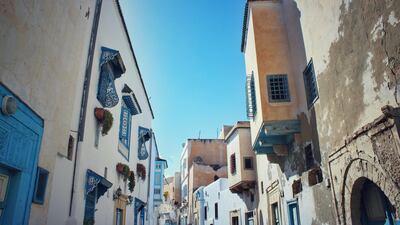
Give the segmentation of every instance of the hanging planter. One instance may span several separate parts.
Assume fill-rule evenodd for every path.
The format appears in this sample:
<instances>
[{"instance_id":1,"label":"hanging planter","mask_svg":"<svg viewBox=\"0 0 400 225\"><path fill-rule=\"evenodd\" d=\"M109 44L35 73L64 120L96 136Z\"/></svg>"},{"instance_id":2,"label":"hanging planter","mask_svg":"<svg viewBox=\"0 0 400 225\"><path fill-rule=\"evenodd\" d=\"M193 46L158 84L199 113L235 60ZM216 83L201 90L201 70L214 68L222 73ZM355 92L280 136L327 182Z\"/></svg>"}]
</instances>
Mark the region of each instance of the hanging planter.
<instances>
[{"instance_id":1,"label":"hanging planter","mask_svg":"<svg viewBox=\"0 0 400 225\"><path fill-rule=\"evenodd\" d=\"M102 136L107 135L112 126L113 122L113 117L112 113L108 110L103 108L95 108L95 113L94 113L97 120L101 125L102 123Z\"/></svg>"},{"instance_id":2,"label":"hanging planter","mask_svg":"<svg viewBox=\"0 0 400 225\"><path fill-rule=\"evenodd\" d=\"M105 109L101 108L95 108L95 116L98 122L101 123L104 121L105 113Z\"/></svg>"},{"instance_id":3,"label":"hanging planter","mask_svg":"<svg viewBox=\"0 0 400 225\"><path fill-rule=\"evenodd\" d=\"M130 171L128 178L129 183L128 184L128 188L130 192L133 192L135 185L135 175L133 171Z\"/></svg>"},{"instance_id":4,"label":"hanging planter","mask_svg":"<svg viewBox=\"0 0 400 225\"><path fill-rule=\"evenodd\" d=\"M138 177L139 177L143 180L145 180L146 176L146 170L144 165L139 163L137 165L137 171Z\"/></svg>"},{"instance_id":5,"label":"hanging planter","mask_svg":"<svg viewBox=\"0 0 400 225\"><path fill-rule=\"evenodd\" d=\"M124 181L126 181L129 177L131 171L130 170L129 166L125 164L121 163L118 163L116 166L116 168L117 172L123 176Z\"/></svg>"}]
</instances>

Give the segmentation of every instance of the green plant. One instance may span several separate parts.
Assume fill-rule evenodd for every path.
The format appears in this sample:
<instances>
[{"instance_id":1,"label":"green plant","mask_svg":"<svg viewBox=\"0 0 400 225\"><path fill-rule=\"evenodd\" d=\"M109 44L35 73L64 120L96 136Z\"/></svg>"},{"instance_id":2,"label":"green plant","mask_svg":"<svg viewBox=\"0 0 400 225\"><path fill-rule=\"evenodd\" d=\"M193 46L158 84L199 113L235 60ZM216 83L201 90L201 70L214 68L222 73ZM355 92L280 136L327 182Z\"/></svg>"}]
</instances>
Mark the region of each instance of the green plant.
<instances>
[{"instance_id":1,"label":"green plant","mask_svg":"<svg viewBox=\"0 0 400 225\"><path fill-rule=\"evenodd\" d=\"M130 192L133 192L135 185L135 175L133 171L130 171L128 178L129 182L128 184L128 188Z\"/></svg>"},{"instance_id":2,"label":"green plant","mask_svg":"<svg viewBox=\"0 0 400 225\"><path fill-rule=\"evenodd\" d=\"M112 126L113 122L113 117L112 113L109 110L105 109L104 110L104 121L101 123L103 124L102 133L103 135L107 135Z\"/></svg>"},{"instance_id":3,"label":"green plant","mask_svg":"<svg viewBox=\"0 0 400 225\"><path fill-rule=\"evenodd\" d=\"M137 165L137 173L139 177L143 180L145 180L146 176L146 169L144 165L139 163Z\"/></svg>"}]
</instances>

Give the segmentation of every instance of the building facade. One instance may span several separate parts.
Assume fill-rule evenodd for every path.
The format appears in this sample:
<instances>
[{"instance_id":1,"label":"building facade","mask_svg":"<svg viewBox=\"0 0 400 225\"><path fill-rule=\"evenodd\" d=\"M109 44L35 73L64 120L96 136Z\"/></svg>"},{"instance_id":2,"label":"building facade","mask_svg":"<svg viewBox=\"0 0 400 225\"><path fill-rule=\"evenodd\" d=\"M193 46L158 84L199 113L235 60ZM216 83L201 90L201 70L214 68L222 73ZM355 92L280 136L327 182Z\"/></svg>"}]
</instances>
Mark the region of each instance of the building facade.
<instances>
[{"instance_id":1,"label":"building facade","mask_svg":"<svg viewBox=\"0 0 400 225\"><path fill-rule=\"evenodd\" d=\"M399 50L400 42L397 37L400 33L400 3L396 1L380 1L378 5L373 1L320 1L320 8L309 1L295 0L301 13L301 27L303 32L307 61L312 60L318 85L319 99L314 106L319 134L320 148L324 155L329 173L336 224L392 224L399 223L400 193L399 183L400 159L398 124L398 83L400 54ZM319 27L319 35L312 31L315 27Z\"/></svg>"},{"instance_id":2,"label":"building facade","mask_svg":"<svg viewBox=\"0 0 400 225\"><path fill-rule=\"evenodd\" d=\"M256 188L257 180L257 171L256 156L252 148L251 144L250 123L247 121L238 121L224 137L227 147L228 178L229 190L241 199L245 206L241 208L241 210L236 213L230 212L230 224L236 225L237 224L241 224L242 219L246 225L252 225L257 224L256 214L258 205L258 189Z\"/></svg>"},{"instance_id":3,"label":"building facade","mask_svg":"<svg viewBox=\"0 0 400 225\"><path fill-rule=\"evenodd\" d=\"M313 107L318 98L318 90L313 71L312 62L307 64L300 21L300 12L294 1L276 1L263 0L259 1L248 1L246 5L244 20L242 44L241 48L244 55L246 65L247 113L250 121L251 139L251 145L256 154L258 194L259 198L258 211L258 224L335 224L334 209L329 181L329 172L326 155L321 152L317 129L317 118Z\"/></svg>"},{"instance_id":4,"label":"building facade","mask_svg":"<svg viewBox=\"0 0 400 225\"><path fill-rule=\"evenodd\" d=\"M0 148L5 154L0 157L1 164L7 166L0 168L0 178L2 183L0 224L92 224L96 223L115 224L147 224L146 210L149 193L149 186L153 135L151 128L153 114L136 60L119 3L118 1L89 0L80 2L72 1L67 3L53 2L28 3L20 1L6 1L2 3L3 11L1 15L2 48L9 54L1 54L0 97L2 108L0 115Z\"/></svg>"},{"instance_id":5,"label":"building facade","mask_svg":"<svg viewBox=\"0 0 400 225\"><path fill-rule=\"evenodd\" d=\"M238 225L242 224L249 225L256 224L253 219L253 211L249 211L243 199L237 194L230 192L228 178L221 178L206 186L199 187L193 194L195 206L194 207L194 225Z\"/></svg>"},{"instance_id":6,"label":"building facade","mask_svg":"<svg viewBox=\"0 0 400 225\"><path fill-rule=\"evenodd\" d=\"M48 224L49 211L52 207L50 203L58 186L55 181L58 175L54 172L57 170L56 162L58 158L64 158L70 172L72 168L74 154L68 153L68 146L70 130L77 131L77 120L72 107L80 96L88 53L94 13L87 13L96 8L96 1L75 1L65 2L51 1L29 2L12 0L1 2L2 13L0 15L0 44L2 51L0 58L0 100L2 107L0 114L0 160L2 165L0 169L0 178L2 182L0 224ZM68 201L65 201L65 211L59 212L65 219L68 215ZM63 190L68 196L71 192L70 185L65 185ZM72 180L72 172L62 178L67 182ZM72 135L76 140L76 133Z\"/></svg>"},{"instance_id":7,"label":"building facade","mask_svg":"<svg viewBox=\"0 0 400 225\"><path fill-rule=\"evenodd\" d=\"M193 224L193 192L201 186L205 186L222 177L227 177L226 164L226 145L223 139L188 139L185 143L181 157L181 196L180 219L181 224Z\"/></svg>"}]
</instances>

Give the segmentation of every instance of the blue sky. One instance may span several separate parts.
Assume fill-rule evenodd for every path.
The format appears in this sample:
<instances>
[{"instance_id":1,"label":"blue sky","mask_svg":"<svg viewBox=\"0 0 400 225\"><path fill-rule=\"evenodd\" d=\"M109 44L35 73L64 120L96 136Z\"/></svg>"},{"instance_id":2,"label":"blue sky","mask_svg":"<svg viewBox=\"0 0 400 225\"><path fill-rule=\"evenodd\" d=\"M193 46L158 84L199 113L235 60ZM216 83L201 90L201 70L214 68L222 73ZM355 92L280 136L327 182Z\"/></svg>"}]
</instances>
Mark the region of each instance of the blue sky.
<instances>
[{"instance_id":1,"label":"blue sky","mask_svg":"<svg viewBox=\"0 0 400 225\"><path fill-rule=\"evenodd\" d=\"M179 170L179 160L183 144L187 138L197 138L201 131L200 138L216 138L218 130L225 124L233 124L236 120L246 120L245 95L245 68L243 56L240 50L243 15L245 0L121 0L121 4L134 49L155 116L153 124L161 157L168 160L169 167L166 175L170 175Z\"/></svg>"}]
</instances>

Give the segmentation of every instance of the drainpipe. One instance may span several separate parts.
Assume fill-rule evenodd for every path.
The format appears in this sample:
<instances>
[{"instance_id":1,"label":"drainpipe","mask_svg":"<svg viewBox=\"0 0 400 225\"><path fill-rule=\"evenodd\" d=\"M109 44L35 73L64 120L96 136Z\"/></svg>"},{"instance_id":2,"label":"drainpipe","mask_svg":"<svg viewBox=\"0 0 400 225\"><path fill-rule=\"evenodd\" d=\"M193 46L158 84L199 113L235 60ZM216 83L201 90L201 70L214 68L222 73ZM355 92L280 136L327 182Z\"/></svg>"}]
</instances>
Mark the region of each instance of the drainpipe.
<instances>
[{"instance_id":1,"label":"drainpipe","mask_svg":"<svg viewBox=\"0 0 400 225\"><path fill-rule=\"evenodd\" d=\"M76 144L76 148L73 168L73 172L71 189L69 209L69 217L73 216L72 215L72 208L74 197L75 190L76 170L78 158L79 147L79 143L83 141L85 124L87 108L88 99L90 83L91 79L91 75L93 60L94 51L95 51L96 40L98 28L102 4L102 0L96 0L96 4L91 32L86 66L84 80L79 118L78 137Z\"/></svg>"},{"instance_id":2,"label":"drainpipe","mask_svg":"<svg viewBox=\"0 0 400 225\"><path fill-rule=\"evenodd\" d=\"M149 208L150 189L151 175L152 155L152 143L154 136L154 134L151 128L150 130L151 134L150 143L150 147L149 152L150 150L149 159L150 159L149 162L148 169L149 167L148 177L147 198L147 206L146 219L148 222L149 218L149 213L148 213L150 209ZM151 204L153 208L153 204Z\"/></svg>"}]
</instances>

